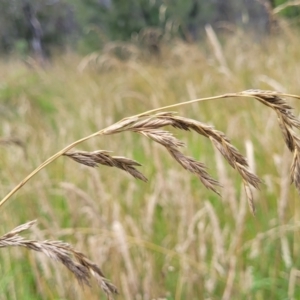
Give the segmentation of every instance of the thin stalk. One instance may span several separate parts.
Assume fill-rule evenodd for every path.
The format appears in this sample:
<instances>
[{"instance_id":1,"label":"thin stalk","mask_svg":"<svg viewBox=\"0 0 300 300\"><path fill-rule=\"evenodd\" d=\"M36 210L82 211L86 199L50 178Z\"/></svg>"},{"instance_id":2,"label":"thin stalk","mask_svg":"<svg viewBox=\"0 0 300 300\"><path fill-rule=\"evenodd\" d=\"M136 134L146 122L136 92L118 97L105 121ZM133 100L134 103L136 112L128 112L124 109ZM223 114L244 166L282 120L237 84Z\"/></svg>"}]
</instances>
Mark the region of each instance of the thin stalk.
<instances>
[{"instance_id":1,"label":"thin stalk","mask_svg":"<svg viewBox=\"0 0 300 300\"><path fill-rule=\"evenodd\" d=\"M90 135L80 139L70 144L49 158L41 164L35 169L17 185L2 199L0 203L0 207L13 195L24 185L34 176L40 171L65 153L79 144L92 138L98 136L103 135L104 133L110 126L101 130ZM128 117L131 118L138 117L162 110L180 106L185 105L189 103L193 103L203 101L218 99L227 97L231 97L229 95L224 95L205 98L201 98L188 101L180 103L151 110L145 112L134 116ZM128 118L125 118L112 125L117 124Z\"/></svg>"},{"instance_id":2,"label":"thin stalk","mask_svg":"<svg viewBox=\"0 0 300 300\"><path fill-rule=\"evenodd\" d=\"M41 164L35 169L26 177L16 186L2 199L0 203L0 207L14 194L24 185L34 176L40 171L59 157L77 145L91 138L101 134L103 130L101 130L88 136L78 140L70 144L49 158Z\"/></svg>"},{"instance_id":3,"label":"thin stalk","mask_svg":"<svg viewBox=\"0 0 300 300\"><path fill-rule=\"evenodd\" d=\"M174 104L154 109L132 116L123 119L110 126L107 127L90 135L80 139L70 144L56 153L41 164L35 169L17 185L0 201L0 207L13 195L24 185L33 177L40 171L50 164L55 160L77 145L94 137L107 134L105 132L111 127L125 120L132 118L140 117L163 110L167 110L168 109L182 106L198 102L213 100L222 99L232 97L242 97L253 98L253 95L249 94L245 91L240 93L231 93L215 96L195 99L184 102ZM300 96L288 94L274 92L274 94L279 94L277 95L283 96L300 99Z\"/></svg>"}]
</instances>

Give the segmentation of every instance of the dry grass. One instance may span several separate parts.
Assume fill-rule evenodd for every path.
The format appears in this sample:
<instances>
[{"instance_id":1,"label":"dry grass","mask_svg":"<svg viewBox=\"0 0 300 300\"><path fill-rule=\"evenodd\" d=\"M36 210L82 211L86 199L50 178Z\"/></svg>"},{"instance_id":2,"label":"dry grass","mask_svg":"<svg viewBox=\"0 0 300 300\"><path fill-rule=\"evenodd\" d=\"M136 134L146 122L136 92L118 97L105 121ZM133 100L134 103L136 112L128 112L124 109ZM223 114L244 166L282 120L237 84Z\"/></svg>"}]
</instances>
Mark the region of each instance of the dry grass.
<instances>
[{"instance_id":1,"label":"dry grass","mask_svg":"<svg viewBox=\"0 0 300 300\"><path fill-rule=\"evenodd\" d=\"M289 185L289 175L298 189L299 185L297 114L292 114L291 106L298 108L298 103L286 91L300 94L297 83L299 70L294 63L300 57L295 38L288 46L286 41L274 40L266 49L251 43L248 48L233 40L224 45L218 44L229 72L225 73L220 59L194 46L176 45L160 67L130 60L104 73L95 65L92 71L87 66L77 74L68 63L55 64L46 71L22 69L21 65L4 66L6 80L0 90L0 95L9 111L17 110L17 116L5 114L1 134L7 141L17 139L26 144L28 159L16 143L5 143L1 149L1 189L7 196L2 201L2 221L7 232L18 223L39 217L40 228L32 227L32 233L38 241L50 240L44 245L50 245L58 238L75 246L65 254L77 264L74 247L86 254L118 288L121 299L253 299L298 297L299 210L298 195ZM42 255L2 249L0 260L4 276L0 283L3 290L0 299L98 299L105 296L96 286L83 290L77 289L73 278ZM194 177L198 178L206 187L220 193L221 198L201 187ZM248 90L236 93L223 93L231 90L243 90L256 85L261 90ZM188 98L217 94L221 95L184 102ZM247 209L247 198L251 212L257 205L256 218L252 218ZM145 182L131 180L124 172ZM41 247L44 242L31 241ZM68 57L72 65L76 58ZM67 161L68 157L81 165ZM278 90L284 93L267 91L270 89ZM278 138L281 129L284 139ZM90 267L85 267L91 278Z\"/></svg>"},{"instance_id":2,"label":"dry grass","mask_svg":"<svg viewBox=\"0 0 300 300\"><path fill-rule=\"evenodd\" d=\"M220 194L216 188L222 185L207 173L205 165L191 157L185 155L178 149L185 145L170 132L160 128L167 126L186 131L192 130L199 134L208 138L229 164L234 169L239 173L242 178L250 209L255 215L255 208L252 193L250 187L259 188L261 180L249 170L247 159L234 147L224 133L216 130L212 127L195 120L179 116L171 112L164 112L156 113L157 111L188 104L195 101L212 100L231 97L253 97L276 112L278 120L286 145L293 154L293 160L291 168L291 179L300 192L300 140L293 131L293 127L300 130L300 121L292 112L292 108L283 97L286 96L300 99L300 96L280 93L275 91L253 90L249 90L238 93L234 93L207 98L203 98L152 110L141 114L126 118L112 125L89 136L72 143L44 162L9 193L0 203L2 205L37 173L62 155L70 158L78 163L91 167L102 165L118 168L127 172L134 177L143 181L147 181L146 177L134 167L141 166L138 162L124 157L112 156L106 150L98 150L93 152L79 151L69 152L70 149L91 137L105 135L111 135L127 131L138 133L163 146L178 163L186 170L197 175L204 186L218 194ZM117 289L111 284L107 282L101 270L81 253L74 250L67 244L60 242L39 242L25 240L17 234L27 229L35 222L29 222L14 229L0 238L0 247L15 246L22 246L29 249L42 252L66 266L76 277L81 284L89 285L90 274L97 278L98 283L110 299L112 294L117 293ZM225 290L223 299L227 299L229 291ZM74 255L77 263L70 259L70 254ZM229 276L228 290L232 284Z\"/></svg>"},{"instance_id":3,"label":"dry grass","mask_svg":"<svg viewBox=\"0 0 300 300\"><path fill-rule=\"evenodd\" d=\"M17 227L0 237L0 248L7 247L24 247L31 250L43 253L52 259L63 264L69 271L73 273L80 284L90 286L90 282L91 276L95 278L98 284L107 295L108 299L112 299L112 294L118 294L117 288L106 280L104 275L99 267L91 261L83 254L72 248L69 244L59 241L42 241L26 240L18 234L29 229L36 221L31 221ZM73 255L74 259L71 259Z\"/></svg>"},{"instance_id":4,"label":"dry grass","mask_svg":"<svg viewBox=\"0 0 300 300\"><path fill-rule=\"evenodd\" d=\"M195 120L177 116L173 113L169 112L159 113L153 114L154 112L202 101L214 100L231 97L252 97L258 100L265 105L272 108L276 112L279 124L289 150L295 154L291 168L291 177L293 181L300 192L300 164L299 159L300 141L293 131L293 127L300 129L300 122L292 112L292 107L285 102L284 96L300 99L300 96L282 93L274 91L256 90L249 90L238 93L233 93L193 100L187 102L176 104L147 111L141 114L126 118L108 127L72 143L49 158L30 174L18 185L0 201L0 207L16 192L36 174L45 167L62 155L69 157L78 163L93 167L99 164L118 168L126 171L134 177L142 180L147 181L146 177L137 170L134 166L141 166L136 161L122 157L108 155L108 152L104 150L89 152L78 151L70 153L68 151L77 145L95 136L110 135L126 131L137 132L158 143L165 147L174 159L185 169L197 175L205 187L219 194L215 187L220 186L219 182L213 179L206 171L205 165L197 161L193 158L186 156L178 149L185 145L176 138L168 131L160 130L160 128L167 126L171 126L177 129L188 131L192 130L210 139L214 146L217 148L227 161L242 177L251 210L254 215L255 209L251 192L250 187L259 188L260 179L248 169L248 165L247 161L231 143L224 133L216 130L212 127Z\"/></svg>"}]
</instances>

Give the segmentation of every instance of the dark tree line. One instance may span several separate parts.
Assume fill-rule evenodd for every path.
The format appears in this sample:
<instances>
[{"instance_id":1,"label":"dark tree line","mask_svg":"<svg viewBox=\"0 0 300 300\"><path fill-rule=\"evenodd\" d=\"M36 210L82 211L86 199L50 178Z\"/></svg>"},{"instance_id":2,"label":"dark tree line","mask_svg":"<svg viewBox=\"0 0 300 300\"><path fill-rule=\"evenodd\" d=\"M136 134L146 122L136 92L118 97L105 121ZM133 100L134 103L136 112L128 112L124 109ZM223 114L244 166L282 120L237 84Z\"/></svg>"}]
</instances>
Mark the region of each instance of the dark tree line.
<instances>
[{"instance_id":1,"label":"dark tree line","mask_svg":"<svg viewBox=\"0 0 300 300\"><path fill-rule=\"evenodd\" d=\"M217 30L225 30L226 26L240 27L261 34L268 34L270 30L270 11L277 6L283 4L287 0L84 0L0 0L0 52L5 53L16 52L20 54L31 52L38 56L42 57L51 53L52 49L63 49L71 46L77 50L86 52L101 48L106 41L113 40L131 40L146 29L152 28L159 31L161 35L175 36L191 42L202 38L204 26L209 23ZM290 18L300 16L300 11L298 7L284 9L282 14Z\"/></svg>"}]
</instances>

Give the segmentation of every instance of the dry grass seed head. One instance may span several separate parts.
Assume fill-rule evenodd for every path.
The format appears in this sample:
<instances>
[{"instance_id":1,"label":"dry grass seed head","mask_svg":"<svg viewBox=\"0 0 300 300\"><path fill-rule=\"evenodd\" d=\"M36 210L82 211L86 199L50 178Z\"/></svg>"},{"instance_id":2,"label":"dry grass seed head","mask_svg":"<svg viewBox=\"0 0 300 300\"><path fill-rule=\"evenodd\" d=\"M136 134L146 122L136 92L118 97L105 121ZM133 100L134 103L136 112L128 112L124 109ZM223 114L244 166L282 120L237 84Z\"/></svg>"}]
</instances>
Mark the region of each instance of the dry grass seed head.
<instances>
[{"instance_id":1,"label":"dry grass seed head","mask_svg":"<svg viewBox=\"0 0 300 300\"><path fill-rule=\"evenodd\" d=\"M91 167L96 167L101 164L106 166L118 168L127 172L135 178L139 179L146 182L147 178L140 172L134 167L138 166L142 166L138 162L121 156L110 156L108 151L102 150L91 152L80 151L68 152L64 154L66 156L81 164Z\"/></svg>"},{"instance_id":2,"label":"dry grass seed head","mask_svg":"<svg viewBox=\"0 0 300 300\"><path fill-rule=\"evenodd\" d=\"M107 295L108 299L113 299L112 295L118 293L117 288L112 283L108 282L100 268L86 257L84 254L73 249L71 245L60 241L41 241L27 240L18 234L30 228L37 221L31 221L17 227L9 232L0 237L0 248L9 247L24 247L28 249L43 253L49 257L63 264L67 269L73 273L80 284L90 286L91 276L94 277L99 285Z\"/></svg>"},{"instance_id":3,"label":"dry grass seed head","mask_svg":"<svg viewBox=\"0 0 300 300\"><path fill-rule=\"evenodd\" d=\"M249 185L253 186L253 187L258 189L261 182L259 178L248 169L248 164L246 158L231 144L229 140L224 133L214 129L213 127L197 121L195 120L169 114L170 115L164 116L159 117L162 118L168 118L171 124L170 125L176 128L188 131L192 130L210 139L213 144L220 152L231 166L238 171L242 178L245 188L248 199L249 205L253 214L255 213L255 209L252 194ZM206 187L207 186L214 191L217 192L213 187L213 185L219 185L216 181L214 182L209 178L203 175L200 179Z\"/></svg>"},{"instance_id":4,"label":"dry grass seed head","mask_svg":"<svg viewBox=\"0 0 300 300\"><path fill-rule=\"evenodd\" d=\"M275 111L277 115L280 128L284 138L285 143L291 152L293 152L293 159L291 167L291 180L295 185L300 194L300 139L298 138L293 130L293 127L300 129L300 120L292 113L292 108L280 94L281 93L270 91L252 90L248 90L241 93L242 94L250 95L265 105L270 107Z\"/></svg>"},{"instance_id":5,"label":"dry grass seed head","mask_svg":"<svg viewBox=\"0 0 300 300\"><path fill-rule=\"evenodd\" d=\"M137 131L142 134L156 142L164 146L174 159L185 169L192 173L196 174L205 187L213 191L218 194L220 193L214 188L220 186L219 182L212 178L208 173L204 164L200 162L189 156L185 156L182 152L177 149L185 145L173 136L170 132L156 129L148 129L146 130Z\"/></svg>"},{"instance_id":6,"label":"dry grass seed head","mask_svg":"<svg viewBox=\"0 0 300 300\"><path fill-rule=\"evenodd\" d=\"M132 120L128 118L118 123L118 126L112 126L106 134L113 134L125 131L130 131L139 133L164 146L174 159L185 169L197 175L205 187L219 194L216 188L220 186L219 182L211 177L208 173L204 164L191 157L185 155L178 149L185 144L174 137L172 133L167 131L159 129L166 126L171 126L177 129L188 131L192 130L210 139L213 144L220 152L231 166L236 169L243 179L246 191L248 185L258 188L260 183L260 179L248 169L248 164L246 159L230 142L223 132L217 131L213 127L192 119L177 116L172 112L164 112L151 115L144 114L137 118L135 115ZM142 180L146 181L145 177L133 167L140 165L134 161L122 157L110 156L107 151L102 151L88 152L79 151L75 152L68 152L63 154L82 164L94 167L100 164L119 168L128 172L133 176ZM254 208L253 200L251 195L248 191L247 193L251 208ZM251 209L253 213L255 209Z\"/></svg>"}]
</instances>

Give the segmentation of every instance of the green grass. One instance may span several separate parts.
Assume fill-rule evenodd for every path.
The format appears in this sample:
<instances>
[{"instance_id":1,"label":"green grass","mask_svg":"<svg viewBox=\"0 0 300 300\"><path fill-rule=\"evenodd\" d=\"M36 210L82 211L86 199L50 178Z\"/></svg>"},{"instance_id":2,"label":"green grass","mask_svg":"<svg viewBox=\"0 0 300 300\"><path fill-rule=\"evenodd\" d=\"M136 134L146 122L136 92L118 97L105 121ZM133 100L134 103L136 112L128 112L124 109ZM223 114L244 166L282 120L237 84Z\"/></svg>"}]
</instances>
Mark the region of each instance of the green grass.
<instances>
[{"instance_id":1,"label":"green grass","mask_svg":"<svg viewBox=\"0 0 300 300\"><path fill-rule=\"evenodd\" d=\"M126 156L143 163L140 169L149 179L148 183L138 182L120 170L106 167L88 170L63 156L39 173L1 208L2 233L30 219L38 219L40 225L29 236L34 239L61 239L72 244L101 266L105 274L120 289L119 299L221 299L232 283L227 299L296 299L300 297L299 278L291 288L290 270L300 268L299 254L299 196L293 186L282 183L290 171L283 167L291 163L291 156L287 153L274 112L253 100L233 98L189 105L175 110L181 115L211 124L226 134L242 153L246 154L246 139L253 143L256 172L264 181L260 191L255 194L257 213L256 219L250 213L244 196L241 179L223 160L224 170L216 158L216 154L208 140L191 133L183 134L174 130L177 137L185 141L187 146L184 152L207 164L212 175L223 181L222 198L205 189L198 180L174 162L165 150L138 135L128 133L94 138L76 148L82 150L112 149L114 155ZM70 55L57 58L44 70L28 68L17 60L1 63L0 73L1 137L17 137L26 144L28 158L24 157L22 150L14 145L0 147L0 188L2 197L43 161L69 143L103 128L123 118L154 108L198 97L211 96L253 88L264 89L276 89L281 86L290 93L300 95L299 81L300 71L298 66L300 39L295 35L293 41L283 37L267 41L264 46L233 37L224 44L223 50L231 75L223 74L212 52L194 45L175 44L172 49L164 50L159 62L149 64L143 60L122 62L109 70L100 65L88 66L81 72L76 68L82 58ZM1 274L0 299L106 299L99 288L81 289L72 276L62 267L35 253L28 254L26 250L3 248L0 256ZM290 229L280 234L269 234L257 242L261 234L283 225L291 225ZM116 224L121 225L128 255L122 250L124 246L118 235ZM279 203L286 203L285 213L280 217L278 211ZM298 116L300 104L293 100L289 100ZM232 282L228 282L230 272L234 273ZM73 184L67 189L62 185L67 182ZM93 207L85 198L92 199Z\"/></svg>"}]
</instances>

